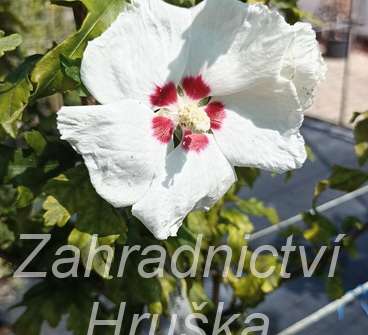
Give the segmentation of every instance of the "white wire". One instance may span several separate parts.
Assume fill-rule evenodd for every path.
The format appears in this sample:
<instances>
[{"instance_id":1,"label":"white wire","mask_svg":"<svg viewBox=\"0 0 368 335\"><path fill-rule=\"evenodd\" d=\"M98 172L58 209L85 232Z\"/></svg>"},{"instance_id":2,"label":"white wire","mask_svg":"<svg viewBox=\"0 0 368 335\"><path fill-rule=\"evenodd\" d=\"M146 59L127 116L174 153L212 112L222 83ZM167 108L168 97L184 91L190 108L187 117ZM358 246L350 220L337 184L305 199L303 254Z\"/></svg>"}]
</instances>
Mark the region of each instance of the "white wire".
<instances>
[{"instance_id":1,"label":"white wire","mask_svg":"<svg viewBox=\"0 0 368 335\"><path fill-rule=\"evenodd\" d=\"M253 241L260 238L268 235L282 230L302 220L302 213L292 217L279 223L274 225L258 231L250 235L248 241ZM368 184L352 192L346 194L321 205L316 208L318 212L323 212L354 199L367 193L368 193ZM311 208L308 212L312 212Z\"/></svg>"},{"instance_id":2,"label":"white wire","mask_svg":"<svg viewBox=\"0 0 368 335\"><path fill-rule=\"evenodd\" d=\"M291 335L296 334L325 317L337 311L342 306L351 302L364 293L368 291L368 281L366 283L349 292L339 299L323 307L319 310L277 334L278 335ZM339 205L354 199L367 193L368 193L368 185L366 185L357 190L351 192L318 206L317 209L320 212L326 211ZM270 234L284 229L302 220L302 215L300 214L286 220L252 234L249 238L250 241L266 236Z\"/></svg>"},{"instance_id":3,"label":"white wire","mask_svg":"<svg viewBox=\"0 0 368 335\"><path fill-rule=\"evenodd\" d=\"M276 335L291 335L296 334L324 318L325 317L337 311L341 307L346 305L352 302L357 298L368 291L368 282L367 282L348 292L341 298L323 307L314 313L311 314L307 317L296 323L284 330Z\"/></svg>"}]
</instances>

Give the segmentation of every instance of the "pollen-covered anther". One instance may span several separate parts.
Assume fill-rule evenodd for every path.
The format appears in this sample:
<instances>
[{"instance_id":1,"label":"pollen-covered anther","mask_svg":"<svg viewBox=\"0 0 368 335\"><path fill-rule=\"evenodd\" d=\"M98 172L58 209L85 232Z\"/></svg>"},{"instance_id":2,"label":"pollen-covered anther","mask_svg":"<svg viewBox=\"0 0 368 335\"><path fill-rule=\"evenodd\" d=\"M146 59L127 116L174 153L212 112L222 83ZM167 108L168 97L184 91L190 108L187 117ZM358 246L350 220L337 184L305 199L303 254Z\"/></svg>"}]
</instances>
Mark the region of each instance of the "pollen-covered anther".
<instances>
[{"instance_id":1,"label":"pollen-covered anther","mask_svg":"<svg viewBox=\"0 0 368 335\"><path fill-rule=\"evenodd\" d=\"M179 123L182 127L187 128L196 133L201 133L208 132L211 127L211 123L210 119L204 109L205 108L199 107L196 103L191 105L187 105L179 109Z\"/></svg>"}]
</instances>

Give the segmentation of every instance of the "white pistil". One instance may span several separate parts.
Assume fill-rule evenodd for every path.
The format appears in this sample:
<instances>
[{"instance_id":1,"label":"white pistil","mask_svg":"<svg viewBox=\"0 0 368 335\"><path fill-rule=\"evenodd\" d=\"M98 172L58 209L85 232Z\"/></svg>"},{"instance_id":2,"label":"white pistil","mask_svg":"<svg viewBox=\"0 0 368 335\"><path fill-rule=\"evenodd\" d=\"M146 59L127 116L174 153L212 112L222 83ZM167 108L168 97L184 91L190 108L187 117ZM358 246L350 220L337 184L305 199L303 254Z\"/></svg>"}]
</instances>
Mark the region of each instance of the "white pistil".
<instances>
[{"instance_id":1,"label":"white pistil","mask_svg":"<svg viewBox=\"0 0 368 335\"><path fill-rule=\"evenodd\" d=\"M210 119L204 109L200 107L196 104L192 104L190 105L186 105L179 109L179 124L184 127L188 128L194 132L202 133L210 130Z\"/></svg>"}]
</instances>

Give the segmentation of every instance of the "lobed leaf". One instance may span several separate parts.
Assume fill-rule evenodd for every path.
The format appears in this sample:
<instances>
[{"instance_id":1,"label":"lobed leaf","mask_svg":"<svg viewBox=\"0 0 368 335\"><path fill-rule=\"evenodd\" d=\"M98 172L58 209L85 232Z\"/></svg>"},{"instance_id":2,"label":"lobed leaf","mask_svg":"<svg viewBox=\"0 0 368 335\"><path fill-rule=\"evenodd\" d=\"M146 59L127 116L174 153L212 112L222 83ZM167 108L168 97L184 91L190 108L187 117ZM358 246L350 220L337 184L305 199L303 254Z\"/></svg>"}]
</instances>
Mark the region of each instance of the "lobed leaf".
<instances>
[{"instance_id":1,"label":"lobed leaf","mask_svg":"<svg viewBox=\"0 0 368 335\"><path fill-rule=\"evenodd\" d=\"M43 215L44 222L45 226L55 226L62 227L68 222L70 218L70 214L69 213L57 200L57 199L52 196L48 196L44 202L43 205L43 210L44 208L45 212Z\"/></svg>"},{"instance_id":2,"label":"lobed leaf","mask_svg":"<svg viewBox=\"0 0 368 335\"><path fill-rule=\"evenodd\" d=\"M4 32L0 30L0 57L2 57L5 53L6 52L14 50L22 43L22 37L18 34L12 34L7 36L3 36L6 34Z\"/></svg>"},{"instance_id":3,"label":"lobed leaf","mask_svg":"<svg viewBox=\"0 0 368 335\"><path fill-rule=\"evenodd\" d=\"M17 149L13 154L11 159L8 165L8 168L6 178L9 181L22 174L28 169L31 168L35 168L37 165L36 159L34 155L26 155L21 149Z\"/></svg>"},{"instance_id":4,"label":"lobed leaf","mask_svg":"<svg viewBox=\"0 0 368 335\"><path fill-rule=\"evenodd\" d=\"M264 217L272 224L275 224L279 222L279 217L277 212L275 208L265 206L263 202L254 198L249 198L251 199L241 199L236 202L236 206L242 210L244 212L249 215L255 216Z\"/></svg>"},{"instance_id":5,"label":"lobed leaf","mask_svg":"<svg viewBox=\"0 0 368 335\"><path fill-rule=\"evenodd\" d=\"M17 189L17 193L16 204L17 208L23 208L29 206L34 198L34 196L31 190L28 188L24 186L18 186Z\"/></svg>"},{"instance_id":6,"label":"lobed leaf","mask_svg":"<svg viewBox=\"0 0 368 335\"><path fill-rule=\"evenodd\" d=\"M61 57L65 59L76 60L82 58L87 42L97 37L106 30L122 10L125 4L125 0L112 0L108 1L102 0L87 0L75 1L71 0L65 1L61 1L53 0L53 4L68 6L72 7L82 3L88 11L88 13L80 29L46 54L38 63L32 73L31 80L37 85L35 94L38 98L47 96L59 92L65 92L76 88L78 83L64 74L62 65L60 61ZM73 71L75 77L75 68Z\"/></svg>"},{"instance_id":7,"label":"lobed leaf","mask_svg":"<svg viewBox=\"0 0 368 335\"><path fill-rule=\"evenodd\" d=\"M239 179L244 181L248 186L252 188L253 187L255 182L260 175L260 170L256 168L246 167L236 167L236 172Z\"/></svg>"},{"instance_id":8,"label":"lobed leaf","mask_svg":"<svg viewBox=\"0 0 368 335\"><path fill-rule=\"evenodd\" d=\"M0 83L0 129L12 137L15 138L18 132L18 124L22 118L24 109L28 103L33 87L28 77L29 74L37 61L41 57L38 55L33 55L35 56L28 57L22 65L12 73L7 76L4 82Z\"/></svg>"},{"instance_id":9,"label":"lobed leaf","mask_svg":"<svg viewBox=\"0 0 368 335\"><path fill-rule=\"evenodd\" d=\"M351 192L356 190L365 184L368 180L368 173L357 169L353 169L337 165L332 167L332 171L330 176L328 179L322 180L315 186L313 204L315 206L318 199L321 194L329 188L341 191L347 192Z\"/></svg>"},{"instance_id":10,"label":"lobed leaf","mask_svg":"<svg viewBox=\"0 0 368 335\"><path fill-rule=\"evenodd\" d=\"M91 248L92 244L92 235L80 231L76 229L73 229L68 238L68 243L80 249L82 261L85 266L88 266L88 260L90 252L92 252ZM111 279L112 277L105 273L105 268L106 270L108 266L112 266L107 264L107 260L103 252L99 252L94 256L92 264L92 269L104 279ZM98 238L96 248L103 245L113 246L117 239L119 238L119 235L113 235L102 238ZM112 250L116 249L112 246Z\"/></svg>"},{"instance_id":11,"label":"lobed leaf","mask_svg":"<svg viewBox=\"0 0 368 335\"><path fill-rule=\"evenodd\" d=\"M37 155L41 155L46 147L47 143L42 134L36 130L32 130L24 133L24 137L28 145L34 150Z\"/></svg>"},{"instance_id":12,"label":"lobed leaf","mask_svg":"<svg viewBox=\"0 0 368 335\"><path fill-rule=\"evenodd\" d=\"M198 307L199 306L204 303L206 303L206 305L203 310L202 308L202 313L206 313L210 311L215 307L213 302L208 296L205 290L204 285L202 281L197 280L192 283L192 285L189 290L188 295L189 300L192 304L194 312L195 310L195 303Z\"/></svg>"},{"instance_id":13,"label":"lobed leaf","mask_svg":"<svg viewBox=\"0 0 368 335\"><path fill-rule=\"evenodd\" d=\"M314 214L310 213L303 213L303 219L309 228L304 231L304 237L305 239L314 243L319 243L325 245L330 245L333 237L337 235L337 230L335 226L329 219L322 215L317 213Z\"/></svg>"},{"instance_id":14,"label":"lobed leaf","mask_svg":"<svg viewBox=\"0 0 368 335\"><path fill-rule=\"evenodd\" d=\"M71 215L76 214L76 228L81 231L92 234L97 234L103 236L116 235L120 235L119 242L124 243L127 235L127 226L125 221L120 213L98 195L91 184L87 170L84 166L79 166L69 170L63 175L61 175L49 181L44 189L45 193L54 197Z\"/></svg>"},{"instance_id":15,"label":"lobed leaf","mask_svg":"<svg viewBox=\"0 0 368 335\"><path fill-rule=\"evenodd\" d=\"M327 294L331 300L335 300L341 298L344 294L345 292L341 276L336 275L333 277L328 277L326 281L326 290Z\"/></svg>"},{"instance_id":16,"label":"lobed leaf","mask_svg":"<svg viewBox=\"0 0 368 335\"><path fill-rule=\"evenodd\" d=\"M0 220L0 250L4 250L10 247L15 240L15 235L4 222Z\"/></svg>"},{"instance_id":17,"label":"lobed leaf","mask_svg":"<svg viewBox=\"0 0 368 335\"><path fill-rule=\"evenodd\" d=\"M354 122L358 117L362 119L356 124L354 128L355 146L355 152L358 158L358 161L360 165L364 165L368 160L368 110L367 112L361 113L356 113L353 118Z\"/></svg>"}]
</instances>

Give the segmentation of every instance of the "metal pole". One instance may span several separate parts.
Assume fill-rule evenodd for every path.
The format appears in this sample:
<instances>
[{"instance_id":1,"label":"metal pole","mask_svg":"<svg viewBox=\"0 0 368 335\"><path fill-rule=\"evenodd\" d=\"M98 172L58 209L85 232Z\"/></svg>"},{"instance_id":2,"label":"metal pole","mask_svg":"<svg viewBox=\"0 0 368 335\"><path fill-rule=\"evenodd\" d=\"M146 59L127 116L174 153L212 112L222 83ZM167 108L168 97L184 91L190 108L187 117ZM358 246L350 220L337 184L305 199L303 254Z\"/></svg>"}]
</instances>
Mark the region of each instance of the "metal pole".
<instances>
[{"instance_id":1,"label":"metal pole","mask_svg":"<svg viewBox=\"0 0 368 335\"><path fill-rule=\"evenodd\" d=\"M250 235L248 241L253 241L273 233L279 232L294 224L300 222L303 218L301 214L295 216L283 221L279 223L258 231ZM343 195L339 197L325 203L317 207L317 211L321 213L356 198L368 193L368 184L352 192ZM308 212L312 212L311 208Z\"/></svg>"},{"instance_id":2,"label":"metal pole","mask_svg":"<svg viewBox=\"0 0 368 335\"><path fill-rule=\"evenodd\" d=\"M312 325L331 314L339 310L339 308L344 306L354 301L354 300L368 291L368 281L346 294L341 298L323 307L314 313L311 314L307 317L284 330L276 335L291 335L296 334L301 331Z\"/></svg>"},{"instance_id":3,"label":"metal pole","mask_svg":"<svg viewBox=\"0 0 368 335\"><path fill-rule=\"evenodd\" d=\"M353 21L352 17L353 11L353 4L354 0L350 0L349 17L348 27L347 46L347 52L344 69L343 78L342 90L341 97L339 125L343 127L347 114L347 100L349 88L349 84L350 62L350 55L352 40L352 31Z\"/></svg>"}]
</instances>

